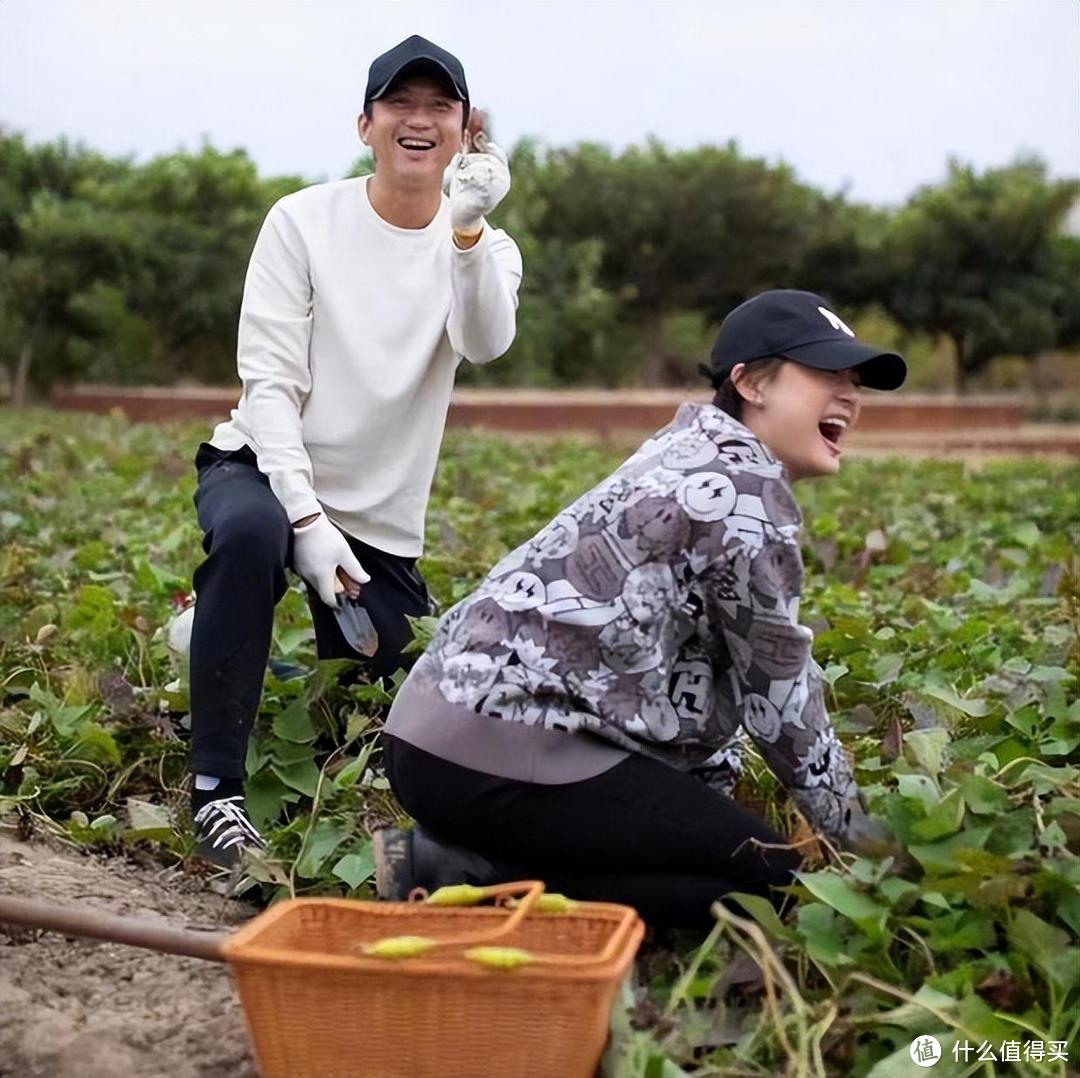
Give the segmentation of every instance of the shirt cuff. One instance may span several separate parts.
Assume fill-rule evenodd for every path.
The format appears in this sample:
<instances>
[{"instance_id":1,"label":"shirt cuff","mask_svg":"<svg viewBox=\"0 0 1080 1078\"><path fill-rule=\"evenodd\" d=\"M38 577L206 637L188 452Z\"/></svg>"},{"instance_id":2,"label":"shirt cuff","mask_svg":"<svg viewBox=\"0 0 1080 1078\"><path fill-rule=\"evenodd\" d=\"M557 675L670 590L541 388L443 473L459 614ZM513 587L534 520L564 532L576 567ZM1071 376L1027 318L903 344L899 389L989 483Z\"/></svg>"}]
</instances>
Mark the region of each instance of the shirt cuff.
<instances>
[{"instance_id":1,"label":"shirt cuff","mask_svg":"<svg viewBox=\"0 0 1080 1078\"><path fill-rule=\"evenodd\" d=\"M485 245L491 230L486 221L482 219L482 224L478 239L471 247L465 248L460 247L454 237L453 229L451 232L451 244L453 249L459 257L467 258L472 255L478 250Z\"/></svg>"}]
</instances>

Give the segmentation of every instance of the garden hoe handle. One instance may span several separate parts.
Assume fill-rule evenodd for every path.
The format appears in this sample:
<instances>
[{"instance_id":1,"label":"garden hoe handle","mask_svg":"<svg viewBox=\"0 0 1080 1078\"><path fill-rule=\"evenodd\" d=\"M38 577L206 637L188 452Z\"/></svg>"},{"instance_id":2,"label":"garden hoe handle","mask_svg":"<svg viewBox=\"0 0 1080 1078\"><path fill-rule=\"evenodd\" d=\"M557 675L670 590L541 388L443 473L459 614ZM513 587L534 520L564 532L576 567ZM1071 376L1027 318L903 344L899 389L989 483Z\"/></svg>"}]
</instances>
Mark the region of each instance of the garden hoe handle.
<instances>
[{"instance_id":1,"label":"garden hoe handle","mask_svg":"<svg viewBox=\"0 0 1080 1078\"><path fill-rule=\"evenodd\" d=\"M0 895L0 922L61 933L70 936L100 939L161 952L223 962L225 958L221 948L227 934L219 932L201 932L174 928L157 922L90 911L78 910L35 900L23 899Z\"/></svg>"}]
</instances>

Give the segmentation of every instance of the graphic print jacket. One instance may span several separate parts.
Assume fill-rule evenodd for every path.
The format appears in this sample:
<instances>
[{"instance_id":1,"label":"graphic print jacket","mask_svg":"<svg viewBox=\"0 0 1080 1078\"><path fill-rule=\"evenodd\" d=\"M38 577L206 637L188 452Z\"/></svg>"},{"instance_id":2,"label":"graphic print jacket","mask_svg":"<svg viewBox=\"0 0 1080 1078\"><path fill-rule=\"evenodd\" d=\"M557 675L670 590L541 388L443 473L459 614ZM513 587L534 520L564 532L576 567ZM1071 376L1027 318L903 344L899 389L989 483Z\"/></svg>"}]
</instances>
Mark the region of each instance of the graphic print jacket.
<instances>
[{"instance_id":1,"label":"graphic print jacket","mask_svg":"<svg viewBox=\"0 0 1080 1078\"><path fill-rule=\"evenodd\" d=\"M446 614L413 674L451 703L490 718L559 730L591 732L619 746L697 773L708 781L738 767L739 741L747 735L813 826L841 842L859 805L851 769L824 707L821 671L811 656L812 632L797 622L803 568L798 538L802 518L779 462L748 429L712 405L682 404L673 420L612 474L494 566L478 589Z\"/></svg>"}]
</instances>

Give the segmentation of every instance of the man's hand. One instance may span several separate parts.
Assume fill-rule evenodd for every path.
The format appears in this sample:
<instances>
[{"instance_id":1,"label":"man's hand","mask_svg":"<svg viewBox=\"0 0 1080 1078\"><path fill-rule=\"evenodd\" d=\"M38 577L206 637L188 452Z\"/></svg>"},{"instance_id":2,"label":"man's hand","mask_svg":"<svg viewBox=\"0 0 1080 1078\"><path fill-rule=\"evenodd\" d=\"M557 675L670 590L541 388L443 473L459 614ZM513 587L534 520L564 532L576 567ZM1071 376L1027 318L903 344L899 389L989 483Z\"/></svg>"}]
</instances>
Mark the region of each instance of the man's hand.
<instances>
[{"instance_id":1,"label":"man's hand","mask_svg":"<svg viewBox=\"0 0 1080 1078\"><path fill-rule=\"evenodd\" d=\"M339 568L350 581L342 581L350 595L354 584L357 595L360 584L367 583L370 579L353 552L344 536L322 513L312 520L294 527L294 546L293 559L295 570L319 595L323 602L333 608L338 604L335 583L339 578Z\"/></svg>"},{"instance_id":2,"label":"man's hand","mask_svg":"<svg viewBox=\"0 0 1080 1078\"><path fill-rule=\"evenodd\" d=\"M478 236L483 227L483 218L492 212L509 191L511 184L507 155L499 146L487 139L482 131L473 136L474 151L456 155L447 170L451 223L455 235L467 238Z\"/></svg>"}]
</instances>

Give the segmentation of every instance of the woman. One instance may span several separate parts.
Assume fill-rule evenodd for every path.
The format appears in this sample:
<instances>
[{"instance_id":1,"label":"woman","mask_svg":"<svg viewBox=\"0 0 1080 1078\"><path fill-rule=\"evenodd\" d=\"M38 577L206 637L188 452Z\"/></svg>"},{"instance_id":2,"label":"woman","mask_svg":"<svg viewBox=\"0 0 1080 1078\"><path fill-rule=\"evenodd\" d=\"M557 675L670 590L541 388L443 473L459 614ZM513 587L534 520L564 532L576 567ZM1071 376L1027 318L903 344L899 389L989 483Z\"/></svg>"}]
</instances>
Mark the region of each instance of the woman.
<instances>
[{"instance_id":1,"label":"woman","mask_svg":"<svg viewBox=\"0 0 1080 1078\"><path fill-rule=\"evenodd\" d=\"M397 697L385 729L386 769L394 793L420 826L414 832L384 831L376 835L379 891L401 899L411 886L542 877L550 888L578 898L626 902L650 923L689 926L709 923L711 903L729 891L767 892L790 881L800 859L780 835L728 797L740 770L739 741L748 736L812 825L847 848L874 837L848 762L825 711L820 670L811 657L812 632L797 623L802 570L798 536L801 519L789 482L838 472L846 433L858 418L861 386L894 390L907 374L902 357L862 344L818 295L785 290L761 293L727 315L714 346L709 374L717 391L712 404L684 403L673 420L618 469L494 567L476 591L448 612Z\"/></svg>"}]
</instances>

